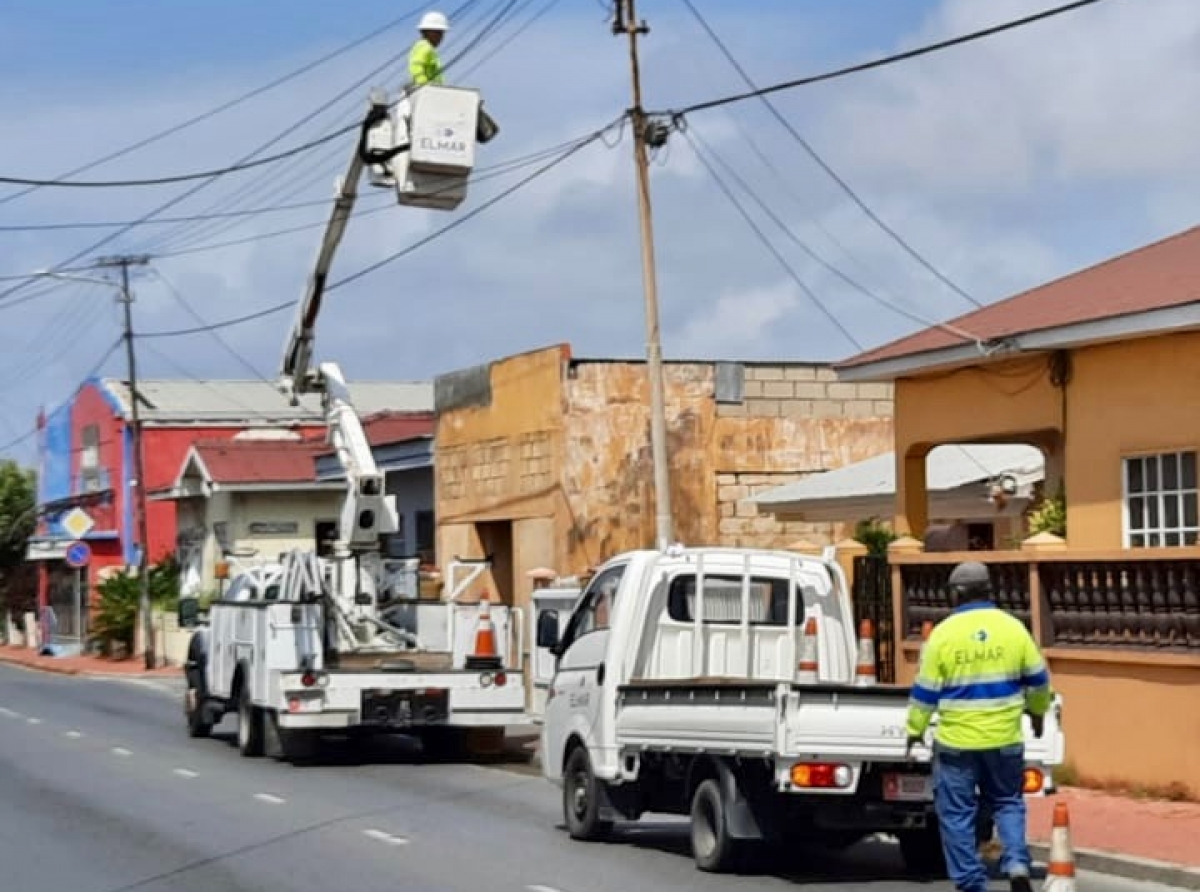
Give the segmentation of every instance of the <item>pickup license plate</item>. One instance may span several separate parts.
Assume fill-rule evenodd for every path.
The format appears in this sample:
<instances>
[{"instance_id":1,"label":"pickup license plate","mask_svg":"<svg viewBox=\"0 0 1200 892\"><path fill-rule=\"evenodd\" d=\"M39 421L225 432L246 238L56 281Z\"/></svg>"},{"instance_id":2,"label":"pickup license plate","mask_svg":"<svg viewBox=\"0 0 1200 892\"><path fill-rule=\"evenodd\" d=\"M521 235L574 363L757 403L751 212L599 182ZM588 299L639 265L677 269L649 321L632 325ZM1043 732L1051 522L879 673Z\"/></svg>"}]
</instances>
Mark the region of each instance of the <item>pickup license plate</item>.
<instances>
[{"instance_id":1,"label":"pickup license plate","mask_svg":"<svg viewBox=\"0 0 1200 892\"><path fill-rule=\"evenodd\" d=\"M883 775L883 798L888 801L931 801L933 797L932 777L928 775L891 773Z\"/></svg>"}]
</instances>

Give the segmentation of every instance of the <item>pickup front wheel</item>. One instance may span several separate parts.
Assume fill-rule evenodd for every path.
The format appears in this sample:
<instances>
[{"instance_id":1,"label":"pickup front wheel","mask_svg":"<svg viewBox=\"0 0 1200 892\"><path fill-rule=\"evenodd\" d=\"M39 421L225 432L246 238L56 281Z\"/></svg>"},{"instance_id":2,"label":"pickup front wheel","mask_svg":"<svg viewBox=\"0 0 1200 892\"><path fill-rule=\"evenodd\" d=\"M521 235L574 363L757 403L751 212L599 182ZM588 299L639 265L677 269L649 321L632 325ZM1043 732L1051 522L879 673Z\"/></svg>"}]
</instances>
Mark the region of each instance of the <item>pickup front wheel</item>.
<instances>
[{"instance_id":1,"label":"pickup front wheel","mask_svg":"<svg viewBox=\"0 0 1200 892\"><path fill-rule=\"evenodd\" d=\"M599 794L600 781L594 776L586 748L580 745L574 749L568 757L564 771L563 796L564 821L571 837L578 840L595 840L604 837L612 829L612 823L599 818L600 799Z\"/></svg>"}]
</instances>

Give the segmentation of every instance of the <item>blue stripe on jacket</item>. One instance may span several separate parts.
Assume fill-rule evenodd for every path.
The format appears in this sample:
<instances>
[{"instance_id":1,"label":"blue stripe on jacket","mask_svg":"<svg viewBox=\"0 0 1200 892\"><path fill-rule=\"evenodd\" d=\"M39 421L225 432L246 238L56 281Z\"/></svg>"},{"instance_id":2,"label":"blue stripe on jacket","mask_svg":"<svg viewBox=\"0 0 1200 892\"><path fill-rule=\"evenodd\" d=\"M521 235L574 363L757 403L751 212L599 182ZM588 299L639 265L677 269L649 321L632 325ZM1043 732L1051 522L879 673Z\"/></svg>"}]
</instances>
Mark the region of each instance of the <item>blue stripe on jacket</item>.
<instances>
[{"instance_id":1,"label":"blue stripe on jacket","mask_svg":"<svg viewBox=\"0 0 1200 892\"><path fill-rule=\"evenodd\" d=\"M945 687L941 693L941 700L995 700L1013 697L1021 693L1021 683L1016 678L1010 680L956 684Z\"/></svg>"}]
</instances>

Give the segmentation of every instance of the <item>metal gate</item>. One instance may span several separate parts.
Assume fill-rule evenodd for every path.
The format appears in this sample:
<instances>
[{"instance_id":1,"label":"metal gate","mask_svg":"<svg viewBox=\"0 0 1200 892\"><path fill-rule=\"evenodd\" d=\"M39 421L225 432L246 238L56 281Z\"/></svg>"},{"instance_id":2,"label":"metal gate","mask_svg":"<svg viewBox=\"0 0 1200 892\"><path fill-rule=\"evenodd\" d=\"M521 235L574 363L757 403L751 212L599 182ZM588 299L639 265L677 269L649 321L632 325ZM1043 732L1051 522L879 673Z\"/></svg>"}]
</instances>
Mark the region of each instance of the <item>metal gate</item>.
<instances>
[{"instance_id":1,"label":"metal gate","mask_svg":"<svg viewBox=\"0 0 1200 892\"><path fill-rule=\"evenodd\" d=\"M876 666L877 678L880 683L895 683L895 637L894 633L891 570L885 555L865 555L854 558L853 599L857 625L864 619L870 619L876 634Z\"/></svg>"}]
</instances>

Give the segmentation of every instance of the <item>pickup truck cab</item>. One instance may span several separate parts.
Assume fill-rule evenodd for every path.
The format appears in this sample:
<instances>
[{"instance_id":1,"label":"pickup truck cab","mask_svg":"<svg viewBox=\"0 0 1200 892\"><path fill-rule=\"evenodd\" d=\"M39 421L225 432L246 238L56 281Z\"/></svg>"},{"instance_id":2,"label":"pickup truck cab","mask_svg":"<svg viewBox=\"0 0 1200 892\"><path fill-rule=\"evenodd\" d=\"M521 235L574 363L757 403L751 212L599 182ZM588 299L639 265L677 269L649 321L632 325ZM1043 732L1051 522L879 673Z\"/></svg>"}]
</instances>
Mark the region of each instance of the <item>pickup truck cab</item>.
<instances>
[{"instance_id":1,"label":"pickup truck cab","mask_svg":"<svg viewBox=\"0 0 1200 892\"><path fill-rule=\"evenodd\" d=\"M557 655L557 669L548 690L542 732L542 773L562 788L565 825L574 839L603 837L617 819L636 820L645 813L690 814L693 854L700 869L718 871L733 867L750 842L782 842L799 837L842 847L875 832L896 835L907 864L915 873L939 872L945 868L932 801L929 749L906 754L907 687L876 684L855 672L860 650L847 583L836 561L768 550L672 547L664 551L634 551L611 558L590 580L560 636L553 622L539 626L537 646ZM1063 747L1057 705L1038 739L1027 730L1026 793L1041 795L1051 787L1049 767L1062 761Z\"/></svg>"}]
</instances>

